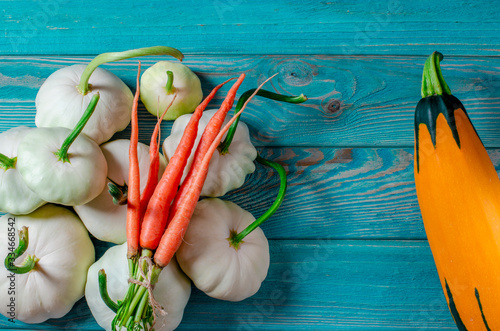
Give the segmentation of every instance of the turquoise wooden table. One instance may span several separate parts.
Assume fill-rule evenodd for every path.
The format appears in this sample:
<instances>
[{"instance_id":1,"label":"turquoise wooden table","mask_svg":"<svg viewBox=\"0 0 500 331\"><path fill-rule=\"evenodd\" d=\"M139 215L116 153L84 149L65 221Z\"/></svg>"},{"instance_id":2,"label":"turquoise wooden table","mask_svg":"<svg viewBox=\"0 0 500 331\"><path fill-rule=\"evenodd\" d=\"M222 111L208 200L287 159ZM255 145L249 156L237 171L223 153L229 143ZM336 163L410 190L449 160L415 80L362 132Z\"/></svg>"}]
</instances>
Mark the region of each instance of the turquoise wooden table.
<instances>
[{"instance_id":1,"label":"turquoise wooden table","mask_svg":"<svg viewBox=\"0 0 500 331\"><path fill-rule=\"evenodd\" d=\"M262 3L244 0L184 1L113 1L92 3L62 0L34 1L2 1L1 5L0 74L0 132L21 124L34 126L35 107L34 101L38 88L53 71L68 65L87 62L99 53L157 45L174 46L185 54L185 63L200 77L205 94L218 83L243 72L248 75L240 91L254 87L273 74L279 73L266 88L280 93L308 95L310 101L301 105L290 105L256 98L241 118L249 125L252 141L261 155L284 165L288 175L289 187L284 204L262 227L270 243L271 264L268 276L258 293L243 302L231 303L212 299L194 288L179 329L244 330L456 330L455 325L446 305L422 223L413 180L413 111L420 98L421 74L425 58L436 49L444 54L443 72L454 94L462 100L496 166L500 170L500 17L498 5L485 1L365 1L269 1ZM278 180L271 170L258 166L245 185L225 197L257 216L266 210L277 192ZM99 330L83 298L66 317L31 326L0 317L0 327L4 329L70 329ZM105 65L134 89L137 59ZM140 140L148 144L154 121L141 105L139 110L142 126ZM94 240L99 258L110 245ZM141 58L144 69L163 57ZM172 123L164 123L162 129L166 136ZM129 137L129 128L115 137ZM211 105L216 106L222 102L219 96Z\"/></svg>"}]
</instances>

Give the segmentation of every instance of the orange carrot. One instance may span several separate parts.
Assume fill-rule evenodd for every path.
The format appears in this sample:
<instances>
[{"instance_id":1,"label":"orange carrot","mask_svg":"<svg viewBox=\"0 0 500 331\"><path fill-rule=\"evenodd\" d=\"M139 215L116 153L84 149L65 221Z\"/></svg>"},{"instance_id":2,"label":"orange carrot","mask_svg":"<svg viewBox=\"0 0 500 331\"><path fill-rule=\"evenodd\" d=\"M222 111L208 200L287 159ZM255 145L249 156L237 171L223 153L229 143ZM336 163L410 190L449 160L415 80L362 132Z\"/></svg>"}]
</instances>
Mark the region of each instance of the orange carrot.
<instances>
[{"instance_id":1,"label":"orange carrot","mask_svg":"<svg viewBox=\"0 0 500 331\"><path fill-rule=\"evenodd\" d=\"M139 61L137 77L137 85L132 108L131 121L131 134L129 152L129 168L128 191L127 218L126 226L127 242L127 254L128 258L134 257L138 254L140 221L140 175L137 151L138 139L138 116L137 111L140 92L139 82L141 65Z\"/></svg>"},{"instance_id":2,"label":"orange carrot","mask_svg":"<svg viewBox=\"0 0 500 331\"><path fill-rule=\"evenodd\" d=\"M162 177L156 188L145 212L140 235L140 247L153 250L157 247L165 228L168 218L168 214L171 203L175 196L188 158L194 145L196 139L198 127L198 123L205 109L216 93L222 86L234 78L232 78L215 87L212 91L195 110L184 132L180 142L174 154L170 160Z\"/></svg>"},{"instance_id":3,"label":"orange carrot","mask_svg":"<svg viewBox=\"0 0 500 331\"><path fill-rule=\"evenodd\" d=\"M172 105L175 100L177 95L175 94L172 99L170 103L163 113L158 119L153 132L150 143L150 147L149 151L150 157L150 166L146 185L141 196L140 205L140 220L142 220L149 202L153 194L158 182L158 175L160 162L159 153L160 155L158 144L159 146L159 140L160 126L164 116L168 111Z\"/></svg>"},{"instance_id":4,"label":"orange carrot","mask_svg":"<svg viewBox=\"0 0 500 331\"><path fill-rule=\"evenodd\" d=\"M157 266L161 268L166 266L170 261L181 244L188 225L197 203L205 180L207 175L210 161L212 156L219 144L223 136L229 129L232 124L243 111L248 103L262 87L265 83L274 77L274 75L259 86L245 103L239 112L233 116L230 120L212 141L207 150L197 169L191 168L190 172L197 171L187 191L179 198L178 208L176 212L164 233L154 255L154 261ZM182 186L185 186L185 181Z\"/></svg>"},{"instance_id":5,"label":"orange carrot","mask_svg":"<svg viewBox=\"0 0 500 331\"><path fill-rule=\"evenodd\" d=\"M224 101L219 109L210 120L205 129L195 152L191 165L191 169L185 179L182 186L180 187L178 195L174 201L169 213L174 216L178 207L178 198L184 194L184 191L188 189L199 168L199 165L207 152L213 140L220 130L221 127L228 112L232 107L235 99L237 90L245 78L245 74L241 74L237 82L232 87L228 93Z\"/></svg>"}]
</instances>

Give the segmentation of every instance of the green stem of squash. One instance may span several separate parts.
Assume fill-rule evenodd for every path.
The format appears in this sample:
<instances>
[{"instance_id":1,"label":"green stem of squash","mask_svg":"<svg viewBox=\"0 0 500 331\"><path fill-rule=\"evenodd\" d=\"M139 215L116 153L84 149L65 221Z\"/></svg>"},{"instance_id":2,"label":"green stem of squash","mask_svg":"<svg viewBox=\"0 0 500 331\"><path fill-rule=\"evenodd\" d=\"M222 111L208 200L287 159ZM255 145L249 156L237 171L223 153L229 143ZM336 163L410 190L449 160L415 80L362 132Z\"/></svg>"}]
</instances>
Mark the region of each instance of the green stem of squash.
<instances>
[{"instance_id":1,"label":"green stem of squash","mask_svg":"<svg viewBox=\"0 0 500 331\"><path fill-rule=\"evenodd\" d=\"M174 93L175 91L175 89L173 85L174 77L173 72L169 70L169 71L166 72L167 76L167 80L166 87L165 85L167 95L170 95Z\"/></svg>"},{"instance_id":2,"label":"green stem of squash","mask_svg":"<svg viewBox=\"0 0 500 331\"><path fill-rule=\"evenodd\" d=\"M63 143L61 147L55 154L58 158L59 161L65 162L69 162L69 158L68 151L70 147L74 141L80 134L93 113L95 109L100 97L99 93L96 93L92 98L87 108L84 113L75 127Z\"/></svg>"},{"instance_id":3,"label":"green stem of squash","mask_svg":"<svg viewBox=\"0 0 500 331\"><path fill-rule=\"evenodd\" d=\"M257 95L273 100L296 104L301 103L307 101L307 97L302 94L298 96L287 96L279 94L265 90L258 90ZM223 155L227 153L230 145L232 141L238 125L239 119L239 115L238 117L231 126L227 133L226 137L224 140L218 147L219 152ZM235 114L239 111L248 99L254 92L257 89L252 89L243 93L240 97L235 108Z\"/></svg>"},{"instance_id":4,"label":"green stem of squash","mask_svg":"<svg viewBox=\"0 0 500 331\"><path fill-rule=\"evenodd\" d=\"M17 160L17 157L10 158L5 155L1 153L0 154L0 168L6 170L10 169L15 168Z\"/></svg>"},{"instance_id":5,"label":"green stem of squash","mask_svg":"<svg viewBox=\"0 0 500 331\"><path fill-rule=\"evenodd\" d=\"M451 95L451 91L444 79L441 70L440 66L440 62L443 58L442 54L438 52L433 52L427 59L425 63L423 72L421 94L423 98L435 95L439 95L446 94Z\"/></svg>"},{"instance_id":6,"label":"green stem of squash","mask_svg":"<svg viewBox=\"0 0 500 331\"><path fill-rule=\"evenodd\" d=\"M256 161L264 165L271 167L276 170L280 178L280 186L278 194L276 199L269 209L262 215L252 223L239 233L233 232L228 239L230 245L237 249L238 249L244 238L268 219L273 215L282 203L286 192L287 184L286 172L284 168L279 164L272 161L266 160L259 156L257 156Z\"/></svg>"},{"instance_id":7,"label":"green stem of squash","mask_svg":"<svg viewBox=\"0 0 500 331\"><path fill-rule=\"evenodd\" d=\"M154 46L152 47L141 48L120 52L116 52L104 53L97 56L88 64L81 77L77 89L82 95L86 95L90 91L91 87L88 82L92 74L99 65L106 63L119 61L135 57L155 55L169 55L181 61L183 60L184 56L180 51L174 48L162 46Z\"/></svg>"},{"instance_id":8,"label":"green stem of squash","mask_svg":"<svg viewBox=\"0 0 500 331\"><path fill-rule=\"evenodd\" d=\"M100 269L98 273L98 279L99 289L100 295L104 303L115 313L117 312L119 307L118 304L113 301L109 296L107 289L107 276L104 270L105 269Z\"/></svg>"},{"instance_id":9,"label":"green stem of squash","mask_svg":"<svg viewBox=\"0 0 500 331\"><path fill-rule=\"evenodd\" d=\"M25 252L29 244L29 239L28 228L24 225L20 231L19 229L19 243L17 248L12 252L7 255L4 261L4 265L7 270L13 273L18 274L22 274L30 272L36 265L36 263L40 260L33 255L28 255L20 266L14 265L15 260Z\"/></svg>"},{"instance_id":10,"label":"green stem of squash","mask_svg":"<svg viewBox=\"0 0 500 331\"><path fill-rule=\"evenodd\" d=\"M108 186L108 192L111 196L113 199L113 203L116 205L123 205L127 204L128 194L128 185L125 183L121 185L117 183L108 177L109 182L107 186Z\"/></svg>"}]
</instances>

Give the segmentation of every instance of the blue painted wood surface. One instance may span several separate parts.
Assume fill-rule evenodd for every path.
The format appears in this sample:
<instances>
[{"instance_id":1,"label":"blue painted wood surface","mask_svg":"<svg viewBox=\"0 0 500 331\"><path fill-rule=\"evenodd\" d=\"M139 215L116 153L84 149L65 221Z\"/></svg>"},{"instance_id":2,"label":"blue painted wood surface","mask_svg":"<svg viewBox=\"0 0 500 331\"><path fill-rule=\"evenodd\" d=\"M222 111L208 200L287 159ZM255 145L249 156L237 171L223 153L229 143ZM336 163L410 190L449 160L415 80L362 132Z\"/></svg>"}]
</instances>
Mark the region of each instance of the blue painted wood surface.
<instances>
[{"instance_id":1,"label":"blue painted wood surface","mask_svg":"<svg viewBox=\"0 0 500 331\"><path fill-rule=\"evenodd\" d=\"M180 329L241 330L410 330L456 330L442 293L420 215L413 180L413 110L420 97L420 84L423 61L432 51L439 50L446 55L442 68L453 93L463 101L496 167L500 172L500 15L497 6L487 1L409 2L398 1L270 1L262 4L243 0L217 0L208 2L110 1L93 5L63 0L35 1L5 1L0 1L3 15L0 24L5 37L0 40L0 133L19 124L34 126L34 101L38 88L53 71L70 64L86 63L98 53L155 45L175 46L186 54L185 62L201 77L204 93L227 78L244 72L248 75L241 91L254 87L272 74L279 73L267 88L282 93L305 94L311 99L304 105L290 105L258 99L251 103L242 118L250 127L252 141L262 155L283 164L288 172L289 187L284 204L262 228L270 240L271 265L268 277L255 296L239 303L217 301L194 289ZM225 196L257 216L264 212L276 193L278 181L270 170L257 166L256 172L248 176L245 185ZM83 298L66 317L36 325L9 322L0 316L0 328L16 330L98 329ZM105 65L135 89L136 59ZM141 141L148 143L155 120L140 106ZM141 58L143 67L149 67L163 57ZM99 257L109 245L95 240ZM114 137L126 137L131 132L127 129ZM172 123L164 123L162 127L167 134ZM222 101L219 96L211 104L215 107Z\"/></svg>"},{"instance_id":2,"label":"blue painted wood surface","mask_svg":"<svg viewBox=\"0 0 500 331\"><path fill-rule=\"evenodd\" d=\"M290 1L280 0L261 2L245 0L217 0L201 2L194 0L183 1L181 6L178 2L155 0L134 2L113 0L99 3L89 7L88 3L80 1L58 0L36 1L2 0L4 38L0 39L0 49L9 54L68 54L68 49L75 54L97 54L124 45L135 48L151 44L169 44L190 53L205 54L348 54L426 55L438 48L447 54L462 55L498 55L500 42L500 15L490 0L475 1L453 0L444 2L388 0L378 1Z\"/></svg>"}]
</instances>

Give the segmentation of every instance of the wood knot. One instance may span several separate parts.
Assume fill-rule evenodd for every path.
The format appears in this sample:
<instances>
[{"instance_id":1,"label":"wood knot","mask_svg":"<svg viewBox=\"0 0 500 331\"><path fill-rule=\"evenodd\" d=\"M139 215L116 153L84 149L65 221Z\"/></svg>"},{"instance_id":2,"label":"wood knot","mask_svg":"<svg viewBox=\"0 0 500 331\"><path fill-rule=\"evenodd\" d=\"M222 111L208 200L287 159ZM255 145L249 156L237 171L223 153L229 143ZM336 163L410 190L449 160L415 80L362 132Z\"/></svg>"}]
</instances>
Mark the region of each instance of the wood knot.
<instances>
[{"instance_id":1,"label":"wood knot","mask_svg":"<svg viewBox=\"0 0 500 331\"><path fill-rule=\"evenodd\" d=\"M327 104L326 109L328 113L334 114L340 111L341 109L341 103L339 100L335 99L331 99Z\"/></svg>"}]
</instances>

